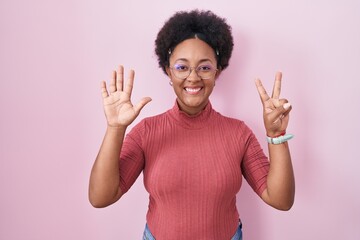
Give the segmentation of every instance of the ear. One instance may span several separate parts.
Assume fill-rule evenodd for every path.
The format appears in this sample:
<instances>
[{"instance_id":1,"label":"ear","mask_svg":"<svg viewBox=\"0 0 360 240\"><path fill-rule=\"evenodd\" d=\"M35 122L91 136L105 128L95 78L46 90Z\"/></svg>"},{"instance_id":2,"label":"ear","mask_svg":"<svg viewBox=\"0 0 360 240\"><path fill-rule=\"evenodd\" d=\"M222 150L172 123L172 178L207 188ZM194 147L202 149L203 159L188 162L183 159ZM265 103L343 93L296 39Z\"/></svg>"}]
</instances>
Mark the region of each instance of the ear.
<instances>
[{"instance_id":1,"label":"ear","mask_svg":"<svg viewBox=\"0 0 360 240\"><path fill-rule=\"evenodd\" d=\"M221 67L219 67L218 71L217 71L215 76L215 80L217 80L217 79L221 73L222 71Z\"/></svg>"},{"instance_id":2,"label":"ear","mask_svg":"<svg viewBox=\"0 0 360 240\"><path fill-rule=\"evenodd\" d=\"M171 72L169 67L167 65L165 68L167 74L170 79L171 77Z\"/></svg>"}]
</instances>

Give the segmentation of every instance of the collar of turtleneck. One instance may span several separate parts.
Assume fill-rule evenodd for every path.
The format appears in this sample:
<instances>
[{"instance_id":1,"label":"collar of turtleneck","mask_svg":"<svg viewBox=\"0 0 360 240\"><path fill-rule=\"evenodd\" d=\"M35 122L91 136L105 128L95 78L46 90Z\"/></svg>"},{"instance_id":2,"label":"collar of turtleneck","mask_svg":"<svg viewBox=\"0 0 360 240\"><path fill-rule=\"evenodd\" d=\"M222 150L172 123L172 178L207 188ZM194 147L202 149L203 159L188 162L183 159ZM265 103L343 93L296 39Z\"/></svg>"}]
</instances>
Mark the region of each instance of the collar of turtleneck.
<instances>
[{"instance_id":1,"label":"collar of turtleneck","mask_svg":"<svg viewBox=\"0 0 360 240\"><path fill-rule=\"evenodd\" d=\"M176 100L174 107L168 111L169 115L180 125L185 128L192 129L199 129L207 126L209 122L210 118L211 115L214 111L210 102L206 105L204 109L197 114L195 115L190 115L186 113L180 109L178 104Z\"/></svg>"}]
</instances>

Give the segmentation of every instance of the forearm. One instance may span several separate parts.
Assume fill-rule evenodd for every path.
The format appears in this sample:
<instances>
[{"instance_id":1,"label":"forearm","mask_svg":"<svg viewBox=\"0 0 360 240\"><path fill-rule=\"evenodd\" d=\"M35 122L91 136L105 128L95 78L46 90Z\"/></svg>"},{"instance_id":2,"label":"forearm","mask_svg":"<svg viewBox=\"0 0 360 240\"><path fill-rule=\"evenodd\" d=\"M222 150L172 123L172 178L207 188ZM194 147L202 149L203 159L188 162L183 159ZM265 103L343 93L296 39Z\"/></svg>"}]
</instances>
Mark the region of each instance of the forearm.
<instances>
[{"instance_id":1,"label":"forearm","mask_svg":"<svg viewBox=\"0 0 360 240\"><path fill-rule=\"evenodd\" d=\"M120 178L119 173L119 158L122 145L126 129L127 128L116 128L108 127L105 134L103 141L96 159L91 172L89 187L89 199L91 203L94 207L105 207L115 202L120 198L122 194L119 185Z\"/></svg>"},{"instance_id":2,"label":"forearm","mask_svg":"<svg viewBox=\"0 0 360 240\"><path fill-rule=\"evenodd\" d=\"M289 148L288 143L287 142L280 144L269 144L268 149L269 147L270 168L269 173L267 177L267 188L262 195L265 202L274 207L281 210L289 210L292 206L294 201L295 189L295 183L293 170Z\"/></svg>"}]
</instances>

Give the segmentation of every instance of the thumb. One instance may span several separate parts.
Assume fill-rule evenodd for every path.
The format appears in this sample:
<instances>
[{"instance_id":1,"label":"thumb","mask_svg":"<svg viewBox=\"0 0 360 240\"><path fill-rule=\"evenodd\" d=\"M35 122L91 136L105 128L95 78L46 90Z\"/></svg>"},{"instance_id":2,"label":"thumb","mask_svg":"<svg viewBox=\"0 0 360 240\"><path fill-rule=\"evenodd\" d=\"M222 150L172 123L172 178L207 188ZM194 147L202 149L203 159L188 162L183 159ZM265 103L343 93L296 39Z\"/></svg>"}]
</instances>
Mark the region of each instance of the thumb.
<instances>
[{"instance_id":1,"label":"thumb","mask_svg":"<svg viewBox=\"0 0 360 240\"><path fill-rule=\"evenodd\" d=\"M269 120L274 123L275 122L276 122L280 119L284 117L284 116L288 114L291 109L291 103L286 103L272 111L269 115Z\"/></svg>"},{"instance_id":2,"label":"thumb","mask_svg":"<svg viewBox=\"0 0 360 240\"><path fill-rule=\"evenodd\" d=\"M136 112L139 113L145 105L149 103L149 102L153 100L149 97L145 97L141 99L139 103L135 106L134 107Z\"/></svg>"}]
</instances>

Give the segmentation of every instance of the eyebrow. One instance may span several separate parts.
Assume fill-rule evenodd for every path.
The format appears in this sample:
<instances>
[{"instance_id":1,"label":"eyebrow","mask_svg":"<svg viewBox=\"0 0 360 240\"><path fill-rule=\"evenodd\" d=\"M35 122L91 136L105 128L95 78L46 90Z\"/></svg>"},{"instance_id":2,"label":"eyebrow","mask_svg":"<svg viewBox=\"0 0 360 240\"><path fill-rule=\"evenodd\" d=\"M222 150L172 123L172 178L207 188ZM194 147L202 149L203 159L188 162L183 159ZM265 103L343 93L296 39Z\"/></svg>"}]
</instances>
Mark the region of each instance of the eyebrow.
<instances>
[{"instance_id":1,"label":"eyebrow","mask_svg":"<svg viewBox=\"0 0 360 240\"><path fill-rule=\"evenodd\" d=\"M214 62L210 59L208 58L204 58L206 59L200 59L199 63L200 63L208 61L212 63ZM180 61L190 62L189 61L189 60L185 58L178 58L180 59L176 59L175 62Z\"/></svg>"}]
</instances>

